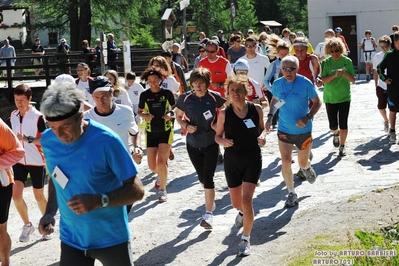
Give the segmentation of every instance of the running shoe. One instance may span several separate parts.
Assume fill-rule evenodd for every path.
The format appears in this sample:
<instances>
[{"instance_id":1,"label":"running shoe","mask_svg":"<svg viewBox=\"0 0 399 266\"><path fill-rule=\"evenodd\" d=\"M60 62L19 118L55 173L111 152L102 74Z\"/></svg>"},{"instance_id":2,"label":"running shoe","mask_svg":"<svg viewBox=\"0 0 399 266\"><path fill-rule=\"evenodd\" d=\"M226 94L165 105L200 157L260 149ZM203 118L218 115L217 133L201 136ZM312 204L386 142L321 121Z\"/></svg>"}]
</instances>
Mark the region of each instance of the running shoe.
<instances>
[{"instance_id":1,"label":"running shoe","mask_svg":"<svg viewBox=\"0 0 399 266\"><path fill-rule=\"evenodd\" d=\"M339 132L335 134L333 134L333 143L334 147L338 148L340 145Z\"/></svg>"},{"instance_id":2,"label":"running shoe","mask_svg":"<svg viewBox=\"0 0 399 266\"><path fill-rule=\"evenodd\" d=\"M346 152L345 147L344 145L341 145L339 149L339 156L346 156Z\"/></svg>"},{"instance_id":3,"label":"running shoe","mask_svg":"<svg viewBox=\"0 0 399 266\"><path fill-rule=\"evenodd\" d=\"M285 207L293 207L297 204L298 204L297 194L290 192L288 196L288 198L286 202L285 203Z\"/></svg>"},{"instance_id":4,"label":"running shoe","mask_svg":"<svg viewBox=\"0 0 399 266\"><path fill-rule=\"evenodd\" d=\"M367 74L366 77L366 81L369 82L370 80L370 75Z\"/></svg>"},{"instance_id":5,"label":"running shoe","mask_svg":"<svg viewBox=\"0 0 399 266\"><path fill-rule=\"evenodd\" d=\"M247 256L251 254L251 250L250 243L243 239L242 239L240 244L239 245L239 249L238 256L242 257Z\"/></svg>"},{"instance_id":6,"label":"running shoe","mask_svg":"<svg viewBox=\"0 0 399 266\"><path fill-rule=\"evenodd\" d=\"M158 193L158 200L160 203L168 201L167 200L167 192L164 190L160 190Z\"/></svg>"},{"instance_id":7,"label":"running shoe","mask_svg":"<svg viewBox=\"0 0 399 266\"><path fill-rule=\"evenodd\" d=\"M172 149L170 149L169 160L174 160L175 156L174 158L174 153Z\"/></svg>"},{"instance_id":8,"label":"running shoe","mask_svg":"<svg viewBox=\"0 0 399 266\"><path fill-rule=\"evenodd\" d=\"M206 212L202 217L202 222L201 220L200 226L204 227L205 229L209 230L213 229L213 215L210 213Z\"/></svg>"},{"instance_id":9,"label":"running shoe","mask_svg":"<svg viewBox=\"0 0 399 266\"><path fill-rule=\"evenodd\" d=\"M306 180L306 175L305 177L304 169L300 168L298 172L297 173L297 177L303 180Z\"/></svg>"},{"instance_id":10,"label":"running shoe","mask_svg":"<svg viewBox=\"0 0 399 266\"><path fill-rule=\"evenodd\" d=\"M19 241L22 242L28 242L30 238L30 235L33 233L35 229L31 222L28 223L30 224L25 224L22 229L22 232L19 238Z\"/></svg>"},{"instance_id":11,"label":"running shoe","mask_svg":"<svg viewBox=\"0 0 399 266\"><path fill-rule=\"evenodd\" d=\"M236 217L235 220L235 225L238 229L239 228L243 227L243 213L239 212Z\"/></svg>"},{"instance_id":12,"label":"running shoe","mask_svg":"<svg viewBox=\"0 0 399 266\"><path fill-rule=\"evenodd\" d=\"M396 132L391 130L389 132L389 143L396 143Z\"/></svg>"},{"instance_id":13,"label":"running shoe","mask_svg":"<svg viewBox=\"0 0 399 266\"><path fill-rule=\"evenodd\" d=\"M311 184L313 184L316 180L317 175L316 174L315 170L310 166L308 169L304 169L305 176L307 181Z\"/></svg>"},{"instance_id":14,"label":"running shoe","mask_svg":"<svg viewBox=\"0 0 399 266\"><path fill-rule=\"evenodd\" d=\"M43 241L47 241L52 239L53 238L53 234L52 233L48 235L43 235L41 240Z\"/></svg>"},{"instance_id":15,"label":"running shoe","mask_svg":"<svg viewBox=\"0 0 399 266\"><path fill-rule=\"evenodd\" d=\"M155 182L154 187L156 190L159 190L160 186L160 183L159 176Z\"/></svg>"}]
</instances>

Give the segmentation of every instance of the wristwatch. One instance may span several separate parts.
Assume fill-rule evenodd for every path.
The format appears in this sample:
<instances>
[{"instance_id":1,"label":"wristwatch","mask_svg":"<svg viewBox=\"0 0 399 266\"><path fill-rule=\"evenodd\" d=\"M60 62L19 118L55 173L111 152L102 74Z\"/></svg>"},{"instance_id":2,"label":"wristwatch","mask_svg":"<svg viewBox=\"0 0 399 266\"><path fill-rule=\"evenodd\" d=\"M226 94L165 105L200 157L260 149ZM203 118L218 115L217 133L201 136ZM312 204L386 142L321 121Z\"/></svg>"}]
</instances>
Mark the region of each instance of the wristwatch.
<instances>
[{"instance_id":1,"label":"wristwatch","mask_svg":"<svg viewBox=\"0 0 399 266\"><path fill-rule=\"evenodd\" d=\"M101 194L102 198L101 197L102 208L103 208L107 207L109 203L109 199L107 195L105 194Z\"/></svg>"},{"instance_id":2,"label":"wristwatch","mask_svg":"<svg viewBox=\"0 0 399 266\"><path fill-rule=\"evenodd\" d=\"M34 137L32 136L28 136L27 139L28 139L28 143L32 143L34 141Z\"/></svg>"},{"instance_id":3,"label":"wristwatch","mask_svg":"<svg viewBox=\"0 0 399 266\"><path fill-rule=\"evenodd\" d=\"M311 121L313 117L314 116L310 113L307 113L306 115Z\"/></svg>"}]
</instances>

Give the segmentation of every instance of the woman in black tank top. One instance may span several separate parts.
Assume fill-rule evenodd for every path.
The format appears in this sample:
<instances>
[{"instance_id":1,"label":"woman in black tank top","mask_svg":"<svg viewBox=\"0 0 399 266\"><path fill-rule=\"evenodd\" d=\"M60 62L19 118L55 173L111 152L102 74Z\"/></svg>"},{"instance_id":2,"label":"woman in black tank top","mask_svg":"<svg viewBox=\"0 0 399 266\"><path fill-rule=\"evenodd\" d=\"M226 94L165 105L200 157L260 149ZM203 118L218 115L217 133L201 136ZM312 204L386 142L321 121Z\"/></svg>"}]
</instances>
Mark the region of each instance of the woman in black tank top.
<instances>
[{"instance_id":1,"label":"woman in black tank top","mask_svg":"<svg viewBox=\"0 0 399 266\"><path fill-rule=\"evenodd\" d=\"M247 81L236 76L230 76L225 83L226 92L231 102L225 109L220 112L218 119L215 140L217 143L225 148L224 170L229 189L232 205L235 208L239 210L235 223L237 228L243 227L243 232L238 254L240 256L245 256L250 255L250 234L253 226L254 216L252 200L253 194L261 173L262 167L262 158L259 146L264 146L266 142L265 138L266 134L264 128L263 111L261 106L247 101L246 97L250 88Z\"/></svg>"}]
</instances>

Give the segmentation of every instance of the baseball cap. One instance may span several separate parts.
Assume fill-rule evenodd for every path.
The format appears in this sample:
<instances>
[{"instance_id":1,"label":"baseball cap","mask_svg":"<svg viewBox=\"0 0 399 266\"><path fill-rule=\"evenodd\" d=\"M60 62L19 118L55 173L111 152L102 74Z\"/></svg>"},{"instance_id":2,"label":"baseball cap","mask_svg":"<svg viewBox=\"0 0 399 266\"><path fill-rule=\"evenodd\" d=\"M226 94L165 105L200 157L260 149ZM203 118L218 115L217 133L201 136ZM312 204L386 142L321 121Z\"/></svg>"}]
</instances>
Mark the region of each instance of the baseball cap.
<instances>
[{"instance_id":1,"label":"baseball cap","mask_svg":"<svg viewBox=\"0 0 399 266\"><path fill-rule=\"evenodd\" d=\"M92 94L95 92L108 92L112 90L112 86L107 77L103 76L98 76L94 78L90 84L89 93Z\"/></svg>"},{"instance_id":2,"label":"baseball cap","mask_svg":"<svg viewBox=\"0 0 399 266\"><path fill-rule=\"evenodd\" d=\"M54 80L55 83L64 82L68 82L73 84L77 84L75 82L75 80L72 75L66 74L60 74L62 75L58 75Z\"/></svg>"},{"instance_id":3,"label":"baseball cap","mask_svg":"<svg viewBox=\"0 0 399 266\"><path fill-rule=\"evenodd\" d=\"M250 29L246 32L249 33L253 33L255 32L251 29Z\"/></svg>"},{"instance_id":4,"label":"baseball cap","mask_svg":"<svg viewBox=\"0 0 399 266\"><path fill-rule=\"evenodd\" d=\"M212 40L219 42L219 40L218 36L212 36L211 39Z\"/></svg>"},{"instance_id":5,"label":"baseball cap","mask_svg":"<svg viewBox=\"0 0 399 266\"><path fill-rule=\"evenodd\" d=\"M60 43L65 42L66 44L66 40L67 39L63 38L60 40Z\"/></svg>"},{"instance_id":6,"label":"baseball cap","mask_svg":"<svg viewBox=\"0 0 399 266\"><path fill-rule=\"evenodd\" d=\"M218 30L217 33L223 34L224 33L223 30Z\"/></svg>"},{"instance_id":7,"label":"baseball cap","mask_svg":"<svg viewBox=\"0 0 399 266\"><path fill-rule=\"evenodd\" d=\"M338 33L339 33L343 31L342 28L338 27L336 27L334 31Z\"/></svg>"},{"instance_id":8,"label":"baseball cap","mask_svg":"<svg viewBox=\"0 0 399 266\"><path fill-rule=\"evenodd\" d=\"M173 43L173 46L178 46L176 47L180 48L180 44L178 43Z\"/></svg>"},{"instance_id":9,"label":"baseball cap","mask_svg":"<svg viewBox=\"0 0 399 266\"><path fill-rule=\"evenodd\" d=\"M249 71L249 64L247 60L243 59L238 59L240 60L237 60L234 66L234 70L245 70Z\"/></svg>"}]
</instances>

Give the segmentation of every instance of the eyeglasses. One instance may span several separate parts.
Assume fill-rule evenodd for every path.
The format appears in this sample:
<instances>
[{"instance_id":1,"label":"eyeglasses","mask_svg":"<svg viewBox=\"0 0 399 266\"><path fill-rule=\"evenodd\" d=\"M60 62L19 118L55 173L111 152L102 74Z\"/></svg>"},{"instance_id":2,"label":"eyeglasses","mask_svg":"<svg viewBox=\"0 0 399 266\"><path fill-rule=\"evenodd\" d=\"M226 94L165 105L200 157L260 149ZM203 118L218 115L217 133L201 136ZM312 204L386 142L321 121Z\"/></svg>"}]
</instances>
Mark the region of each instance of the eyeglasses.
<instances>
[{"instance_id":1,"label":"eyeglasses","mask_svg":"<svg viewBox=\"0 0 399 266\"><path fill-rule=\"evenodd\" d=\"M201 53L205 52L205 50L199 50L199 53Z\"/></svg>"},{"instance_id":2,"label":"eyeglasses","mask_svg":"<svg viewBox=\"0 0 399 266\"><path fill-rule=\"evenodd\" d=\"M211 53L212 54L218 52L216 50L214 51L206 50L207 53Z\"/></svg>"},{"instance_id":3,"label":"eyeglasses","mask_svg":"<svg viewBox=\"0 0 399 266\"><path fill-rule=\"evenodd\" d=\"M255 48L257 46L255 45L247 45L244 47L249 48Z\"/></svg>"},{"instance_id":4,"label":"eyeglasses","mask_svg":"<svg viewBox=\"0 0 399 266\"><path fill-rule=\"evenodd\" d=\"M387 49L388 47L389 46L380 45L380 48L383 49Z\"/></svg>"},{"instance_id":5,"label":"eyeglasses","mask_svg":"<svg viewBox=\"0 0 399 266\"><path fill-rule=\"evenodd\" d=\"M236 88L238 89L232 89L228 92L233 93L238 93L236 94L244 93L244 89L240 88Z\"/></svg>"},{"instance_id":6,"label":"eyeglasses","mask_svg":"<svg viewBox=\"0 0 399 266\"><path fill-rule=\"evenodd\" d=\"M331 53L340 53L340 50L338 49L334 50L331 50Z\"/></svg>"},{"instance_id":7,"label":"eyeglasses","mask_svg":"<svg viewBox=\"0 0 399 266\"><path fill-rule=\"evenodd\" d=\"M296 70L298 68L294 67L282 67L282 70L288 72L292 72Z\"/></svg>"},{"instance_id":8,"label":"eyeglasses","mask_svg":"<svg viewBox=\"0 0 399 266\"><path fill-rule=\"evenodd\" d=\"M296 38L296 36L291 36L288 38Z\"/></svg>"},{"instance_id":9,"label":"eyeglasses","mask_svg":"<svg viewBox=\"0 0 399 266\"><path fill-rule=\"evenodd\" d=\"M240 69L242 70L236 70L236 74L239 75L247 75L248 74L248 70L244 70Z\"/></svg>"},{"instance_id":10,"label":"eyeglasses","mask_svg":"<svg viewBox=\"0 0 399 266\"><path fill-rule=\"evenodd\" d=\"M241 42L241 40L237 40L234 42L239 42L237 43Z\"/></svg>"}]
</instances>

